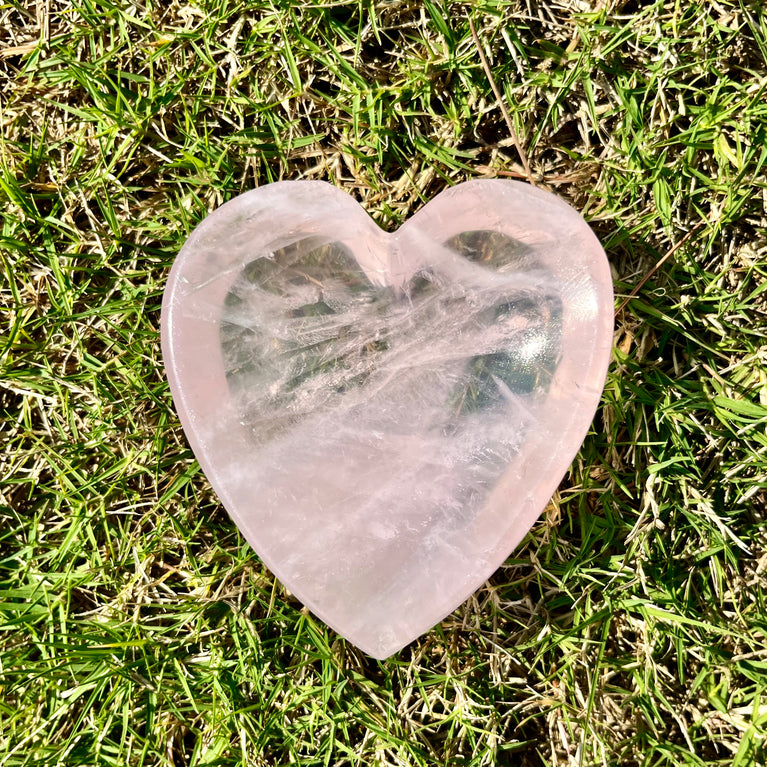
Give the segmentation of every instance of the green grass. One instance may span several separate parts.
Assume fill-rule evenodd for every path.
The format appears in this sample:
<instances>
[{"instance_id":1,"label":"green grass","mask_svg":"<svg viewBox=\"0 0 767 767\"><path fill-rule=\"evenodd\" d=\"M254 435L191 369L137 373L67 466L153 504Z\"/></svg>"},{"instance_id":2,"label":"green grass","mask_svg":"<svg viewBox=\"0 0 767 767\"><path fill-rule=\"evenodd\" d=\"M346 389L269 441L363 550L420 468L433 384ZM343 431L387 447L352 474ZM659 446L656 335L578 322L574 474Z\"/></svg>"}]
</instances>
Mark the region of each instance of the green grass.
<instances>
[{"instance_id":1,"label":"green grass","mask_svg":"<svg viewBox=\"0 0 767 767\"><path fill-rule=\"evenodd\" d=\"M0 307L0 436L0 763L9 767L40 765L752 765L767 760L767 175L767 17L759 2L519 1L270 3L89 0L32 2L0 2ZM613 265L618 302L695 225L702 227L647 283L616 319L615 358L593 430L552 503L519 549L478 593L435 629L385 663L371 661L307 614L260 563L217 502L182 436L163 373L159 347L159 306L167 271L188 233L212 208L259 183L297 177L327 179L355 196L383 227L394 228L445 186L475 176L522 172L470 35L470 13L537 177L583 212L602 240Z\"/></svg>"}]
</instances>

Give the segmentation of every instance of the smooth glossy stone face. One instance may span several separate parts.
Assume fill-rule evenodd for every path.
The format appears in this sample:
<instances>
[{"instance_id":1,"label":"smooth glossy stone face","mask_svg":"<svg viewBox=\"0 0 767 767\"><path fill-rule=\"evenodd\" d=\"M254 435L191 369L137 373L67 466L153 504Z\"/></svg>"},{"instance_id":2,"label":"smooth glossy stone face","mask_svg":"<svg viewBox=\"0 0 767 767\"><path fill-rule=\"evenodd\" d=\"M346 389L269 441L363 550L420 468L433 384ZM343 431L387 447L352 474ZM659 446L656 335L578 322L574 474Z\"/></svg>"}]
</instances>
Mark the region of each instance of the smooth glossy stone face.
<instances>
[{"instance_id":1,"label":"smooth glossy stone face","mask_svg":"<svg viewBox=\"0 0 767 767\"><path fill-rule=\"evenodd\" d=\"M208 216L192 234L173 266L163 302L162 340L166 368L178 414L200 465L239 529L278 578L321 619L370 655L385 659L444 618L484 582L520 542L544 508L582 443L600 398L611 348L613 299L610 273L604 252L582 217L555 196L519 182L477 179L441 193L393 234L382 232L351 197L323 182L280 182L243 194Z\"/></svg>"}]
</instances>

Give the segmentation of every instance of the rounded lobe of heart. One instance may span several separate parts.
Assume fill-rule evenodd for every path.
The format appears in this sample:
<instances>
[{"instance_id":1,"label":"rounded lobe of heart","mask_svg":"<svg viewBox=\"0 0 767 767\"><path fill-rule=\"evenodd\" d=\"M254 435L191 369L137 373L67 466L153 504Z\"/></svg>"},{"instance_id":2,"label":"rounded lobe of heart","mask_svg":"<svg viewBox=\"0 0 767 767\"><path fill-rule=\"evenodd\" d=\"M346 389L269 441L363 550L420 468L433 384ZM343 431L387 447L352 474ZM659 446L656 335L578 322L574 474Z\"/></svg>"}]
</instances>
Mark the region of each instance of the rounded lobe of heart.
<instances>
[{"instance_id":1,"label":"rounded lobe of heart","mask_svg":"<svg viewBox=\"0 0 767 767\"><path fill-rule=\"evenodd\" d=\"M163 301L162 338L165 365L178 414L199 463L230 515L267 566L319 618L373 657L385 659L450 614L494 572L535 523L580 448L600 399L611 351L613 298L609 267L601 246L581 216L554 195L515 181L477 180L454 186L436 197L393 234L381 231L352 197L327 184L313 181L278 182L243 194L212 213L193 232L173 266Z\"/></svg>"}]
</instances>

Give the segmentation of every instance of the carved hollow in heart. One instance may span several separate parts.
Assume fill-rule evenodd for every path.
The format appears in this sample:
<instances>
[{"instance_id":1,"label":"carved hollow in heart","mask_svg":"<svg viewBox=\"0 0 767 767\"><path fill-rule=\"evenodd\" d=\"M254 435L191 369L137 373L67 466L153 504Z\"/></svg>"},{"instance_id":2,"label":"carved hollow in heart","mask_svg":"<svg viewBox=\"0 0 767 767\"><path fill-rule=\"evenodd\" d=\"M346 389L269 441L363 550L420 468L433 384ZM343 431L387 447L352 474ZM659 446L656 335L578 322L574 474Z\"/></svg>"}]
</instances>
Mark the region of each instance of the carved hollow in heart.
<instances>
[{"instance_id":1,"label":"carved hollow in heart","mask_svg":"<svg viewBox=\"0 0 767 767\"><path fill-rule=\"evenodd\" d=\"M279 182L244 194L216 210L195 229L174 264L163 301L162 338L166 369L181 423L204 472L244 536L279 579L322 620L373 657L386 658L448 615L493 573L534 524L579 449L600 399L611 348L613 293L608 265L602 248L581 216L553 195L517 182L479 179L445 190L392 235L381 231L354 200L322 181Z\"/></svg>"}]
</instances>

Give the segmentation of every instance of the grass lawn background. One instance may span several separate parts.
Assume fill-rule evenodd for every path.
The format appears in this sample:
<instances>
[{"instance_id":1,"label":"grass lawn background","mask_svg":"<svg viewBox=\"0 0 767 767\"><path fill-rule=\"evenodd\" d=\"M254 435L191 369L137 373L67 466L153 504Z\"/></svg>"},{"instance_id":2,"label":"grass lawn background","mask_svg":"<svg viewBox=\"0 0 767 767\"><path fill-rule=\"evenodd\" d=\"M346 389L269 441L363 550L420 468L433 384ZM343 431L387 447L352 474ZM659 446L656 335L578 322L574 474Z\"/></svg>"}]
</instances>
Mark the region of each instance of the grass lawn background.
<instances>
[{"instance_id":1,"label":"grass lawn background","mask_svg":"<svg viewBox=\"0 0 767 767\"><path fill-rule=\"evenodd\" d=\"M767 281L767 17L759 2L516 1L440 2L150 2L146 0L0 2L0 411L0 763L6 765L751 765L767 759L767 529ZM324 178L355 196L384 228L393 229L444 187L472 177L519 175L522 169L469 31L471 17L537 178L585 214L609 253L619 302L696 225L696 233L657 271L616 319L614 360L593 429L559 491L523 544L481 590L435 629L385 663L370 660L314 619L266 571L217 502L184 440L171 401L159 351L159 305L168 268L191 229L212 209L244 190L282 178Z\"/></svg>"}]
</instances>

